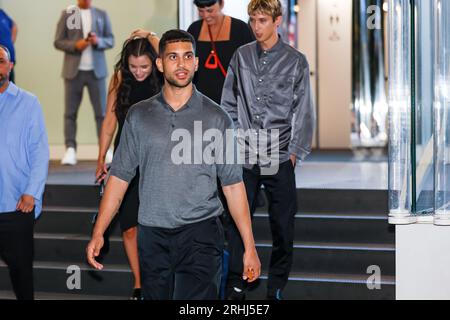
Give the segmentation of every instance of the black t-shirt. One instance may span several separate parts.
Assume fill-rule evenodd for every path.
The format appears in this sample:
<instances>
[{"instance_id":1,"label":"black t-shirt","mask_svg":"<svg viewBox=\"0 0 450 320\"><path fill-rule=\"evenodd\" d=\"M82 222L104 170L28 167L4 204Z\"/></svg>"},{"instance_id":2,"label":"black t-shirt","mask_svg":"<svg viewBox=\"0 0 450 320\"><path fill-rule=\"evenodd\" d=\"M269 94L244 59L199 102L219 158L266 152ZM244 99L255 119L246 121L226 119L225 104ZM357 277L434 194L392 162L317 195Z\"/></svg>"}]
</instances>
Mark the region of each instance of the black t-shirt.
<instances>
[{"instance_id":1,"label":"black t-shirt","mask_svg":"<svg viewBox=\"0 0 450 320\"><path fill-rule=\"evenodd\" d=\"M224 84L225 78L220 69L209 69L205 68L205 63L212 50L212 46L210 41L198 41L201 30L203 20L199 20L191 24L187 31L196 39L197 50L197 55L199 58L199 67L194 80L195 85L199 91L220 105L223 86ZM255 40L253 33L247 24L239 19L231 18L231 24L230 41L219 41L215 43L218 56L225 70L227 70L232 57L235 52L239 47Z\"/></svg>"}]
</instances>

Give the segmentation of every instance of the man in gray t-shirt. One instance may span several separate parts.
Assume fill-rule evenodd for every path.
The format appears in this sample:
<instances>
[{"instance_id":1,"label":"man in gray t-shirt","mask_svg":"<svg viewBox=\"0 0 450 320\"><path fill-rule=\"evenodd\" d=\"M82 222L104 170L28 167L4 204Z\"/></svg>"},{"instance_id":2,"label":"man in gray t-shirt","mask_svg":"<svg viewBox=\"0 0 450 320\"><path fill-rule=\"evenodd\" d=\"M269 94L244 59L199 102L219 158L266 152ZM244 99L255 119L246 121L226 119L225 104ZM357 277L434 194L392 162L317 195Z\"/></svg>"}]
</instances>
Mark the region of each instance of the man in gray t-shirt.
<instances>
[{"instance_id":1,"label":"man in gray t-shirt","mask_svg":"<svg viewBox=\"0 0 450 320\"><path fill-rule=\"evenodd\" d=\"M138 167L140 171L139 195L140 195L138 246L141 269L143 294L145 299L218 299L224 240L223 230L218 217L223 210L217 191L217 178L220 179L230 212L240 231L245 248L243 278L251 283L260 276L260 264L253 237L245 188L242 179L242 169L235 161L235 144L228 141L233 128L233 122L226 112L212 101L198 92L191 83L199 61L195 56L195 41L190 34L179 30L171 30L164 34L160 42L160 56L157 61L157 67L164 74L165 84L161 93L132 107L128 114L121 137L121 142L115 156L92 239L87 248L88 262L98 270L104 267L95 260L103 245L103 234L116 213L125 192Z\"/></svg>"}]
</instances>

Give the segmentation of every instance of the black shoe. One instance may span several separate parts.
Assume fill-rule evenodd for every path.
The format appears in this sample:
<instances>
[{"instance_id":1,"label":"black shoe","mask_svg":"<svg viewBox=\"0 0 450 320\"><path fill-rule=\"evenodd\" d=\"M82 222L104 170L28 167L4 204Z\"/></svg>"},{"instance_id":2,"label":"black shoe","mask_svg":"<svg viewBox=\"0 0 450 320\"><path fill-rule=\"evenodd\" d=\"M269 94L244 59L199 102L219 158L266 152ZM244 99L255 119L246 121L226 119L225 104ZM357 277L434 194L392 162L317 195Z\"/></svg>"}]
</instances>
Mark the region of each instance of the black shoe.
<instances>
[{"instance_id":1,"label":"black shoe","mask_svg":"<svg viewBox=\"0 0 450 320\"><path fill-rule=\"evenodd\" d=\"M141 289L139 288L135 288L133 291L133 293L131 297L130 296L130 300L143 300L142 293L141 294Z\"/></svg>"},{"instance_id":2,"label":"black shoe","mask_svg":"<svg viewBox=\"0 0 450 320\"><path fill-rule=\"evenodd\" d=\"M269 290L267 294L267 300L283 300L282 295L282 291L281 289L278 289L274 290Z\"/></svg>"},{"instance_id":3,"label":"black shoe","mask_svg":"<svg viewBox=\"0 0 450 320\"><path fill-rule=\"evenodd\" d=\"M230 288L227 293L227 300L239 301L243 301L247 299L246 298L245 291L242 289L238 289L240 288L232 287L234 288Z\"/></svg>"}]
</instances>

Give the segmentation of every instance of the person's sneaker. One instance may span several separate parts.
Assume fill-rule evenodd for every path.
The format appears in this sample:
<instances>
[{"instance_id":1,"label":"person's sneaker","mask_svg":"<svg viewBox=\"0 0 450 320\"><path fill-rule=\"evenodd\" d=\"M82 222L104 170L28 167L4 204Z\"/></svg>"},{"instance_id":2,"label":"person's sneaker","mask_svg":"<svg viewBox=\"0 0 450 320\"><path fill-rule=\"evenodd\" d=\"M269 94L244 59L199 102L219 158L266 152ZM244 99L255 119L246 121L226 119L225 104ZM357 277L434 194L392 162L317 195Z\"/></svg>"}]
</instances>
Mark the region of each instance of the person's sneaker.
<instances>
[{"instance_id":1,"label":"person's sneaker","mask_svg":"<svg viewBox=\"0 0 450 320\"><path fill-rule=\"evenodd\" d=\"M235 287L232 288L228 290L227 300L242 301L246 300L245 290Z\"/></svg>"},{"instance_id":2,"label":"person's sneaker","mask_svg":"<svg viewBox=\"0 0 450 320\"><path fill-rule=\"evenodd\" d=\"M281 289L277 289L275 290L269 290L267 294L267 299L270 300L283 300L282 295L282 291Z\"/></svg>"},{"instance_id":3,"label":"person's sneaker","mask_svg":"<svg viewBox=\"0 0 450 320\"><path fill-rule=\"evenodd\" d=\"M113 151L112 149L108 149L108 150L105 157L105 163L108 164L112 163L113 157Z\"/></svg>"},{"instance_id":4,"label":"person's sneaker","mask_svg":"<svg viewBox=\"0 0 450 320\"><path fill-rule=\"evenodd\" d=\"M133 291L133 293L131 297L130 296L130 300L143 300L143 298L142 293L140 288L135 288Z\"/></svg>"},{"instance_id":5,"label":"person's sneaker","mask_svg":"<svg viewBox=\"0 0 450 320\"><path fill-rule=\"evenodd\" d=\"M67 148L67 149L61 162L62 165L76 165L77 163L76 153L75 148L71 147Z\"/></svg>"}]
</instances>

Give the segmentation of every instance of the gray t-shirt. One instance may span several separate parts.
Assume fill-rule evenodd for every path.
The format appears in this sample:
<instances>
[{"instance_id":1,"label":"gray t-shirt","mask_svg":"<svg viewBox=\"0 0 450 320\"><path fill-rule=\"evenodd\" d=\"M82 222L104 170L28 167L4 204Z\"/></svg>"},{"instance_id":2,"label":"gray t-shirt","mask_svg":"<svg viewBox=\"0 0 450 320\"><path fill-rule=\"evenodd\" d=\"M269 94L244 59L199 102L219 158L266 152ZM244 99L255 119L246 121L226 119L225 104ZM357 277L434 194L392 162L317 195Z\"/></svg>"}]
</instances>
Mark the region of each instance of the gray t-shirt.
<instances>
[{"instance_id":1,"label":"gray t-shirt","mask_svg":"<svg viewBox=\"0 0 450 320\"><path fill-rule=\"evenodd\" d=\"M217 177L223 186L232 185L242 181L242 167L229 161L221 161L229 158L223 155L235 154L237 149L234 136L231 148L229 143L223 143L223 148L208 149L212 142L221 140L207 138L211 132L220 133L225 137L233 130L233 122L227 113L211 100L194 89L192 97L182 108L175 112L166 102L162 93L138 103L129 110L122 132L118 149L115 154L110 174L129 183L134 176L138 166L140 171L139 191L140 203L138 221L140 225L171 229L202 221L222 214L223 209L217 192ZM211 155L208 161L204 160L207 154ZM211 162L211 157L218 161Z\"/></svg>"}]
</instances>

